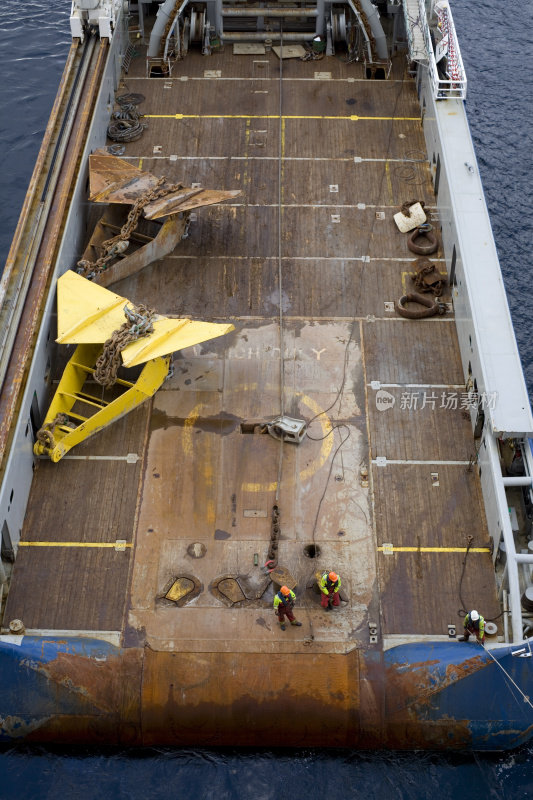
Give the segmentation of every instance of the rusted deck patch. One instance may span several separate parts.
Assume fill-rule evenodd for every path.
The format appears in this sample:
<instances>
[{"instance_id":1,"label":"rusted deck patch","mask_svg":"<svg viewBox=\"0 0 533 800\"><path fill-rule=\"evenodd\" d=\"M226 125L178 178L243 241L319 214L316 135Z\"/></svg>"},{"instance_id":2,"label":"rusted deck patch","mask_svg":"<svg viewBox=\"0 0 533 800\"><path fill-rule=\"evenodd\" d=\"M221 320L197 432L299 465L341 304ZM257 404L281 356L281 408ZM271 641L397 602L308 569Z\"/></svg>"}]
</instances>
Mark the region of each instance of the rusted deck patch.
<instances>
[{"instance_id":1,"label":"rusted deck patch","mask_svg":"<svg viewBox=\"0 0 533 800\"><path fill-rule=\"evenodd\" d=\"M303 624L283 640L276 625L260 630L255 622L259 611L274 622L272 585L265 591L265 575L262 569L270 541L271 525L270 515L245 515L245 509L272 508L276 500L280 443L269 436L245 432L238 421L274 418L279 412L279 353L277 325L268 322L240 324L225 348L214 341L176 362L175 375L154 400L154 416L166 422L151 429L138 527L129 619L130 627L142 631L151 647L167 650L281 652L289 648L305 653L311 636L314 649L343 653L369 636L365 623L369 603L374 603L375 555L367 491L360 486L358 464L367 457L360 394L347 391L328 412L345 370L351 383L361 371L358 330L345 323L287 323L285 331L286 399L294 416L317 417L302 445L285 445L279 501L281 533L279 543L280 560L294 577L298 599L296 614ZM203 592L185 609L165 609L154 603L154 587L192 568L203 586L217 589ZM306 592L315 582L314 571L333 567L346 577L346 604L341 613L328 616ZM320 559L306 558L305 548L313 539L320 543ZM333 461L336 450L349 433L350 447ZM202 559L193 559L190 546L202 544L204 552ZM221 409L231 409L231 427L223 425ZM327 489L327 498L319 505L320 495ZM342 426L332 433L332 424ZM349 579L357 571L357 582Z\"/></svg>"}]
</instances>

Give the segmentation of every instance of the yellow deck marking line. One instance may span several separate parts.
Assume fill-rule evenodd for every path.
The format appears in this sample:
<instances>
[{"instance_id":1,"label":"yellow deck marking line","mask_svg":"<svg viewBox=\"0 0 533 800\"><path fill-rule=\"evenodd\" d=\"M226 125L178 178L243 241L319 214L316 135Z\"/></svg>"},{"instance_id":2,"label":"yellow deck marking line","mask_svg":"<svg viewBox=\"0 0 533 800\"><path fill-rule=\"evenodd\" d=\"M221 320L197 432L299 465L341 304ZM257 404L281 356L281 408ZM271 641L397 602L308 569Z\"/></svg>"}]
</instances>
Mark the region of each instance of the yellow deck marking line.
<instances>
[{"instance_id":1,"label":"yellow deck marking line","mask_svg":"<svg viewBox=\"0 0 533 800\"><path fill-rule=\"evenodd\" d=\"M199 416L200 409L204 406L203 402L195 405L185 420L183 432L183 440L182 444L184 455L189 457L193 454L192 433L192 428L194 427Z\"/></svg>"},{"instance_id":2,"label":"yellow deck marking line","mask_svg":"<svg viewBox=\"0 0 533 800\"><path fill-rule=\"evenodd\" d=\"M143 162L143 157L139 158L139 162L138 167L139 170L142 170Z\"/></svg>"},{"instance_id":3,"label":"yellow deck marking line","mask_svg":"<svg viewBox=\"0 0 533 800\"><path fill-rule=\"evenodd\" d=\"M387 552L387 554L394 552L435 552L458 553L463 553L467 552L467 547L412 547L408 546L404 547L399 546L395 546L391 548L380 546L377 548L379 552ZM490 548L484 547L476 548L472 547L468 549L469 554L473 552L480 553L490 553Z\"/></svg>"},{"instance_id":4,"label":"yellow deck marking line","mask_svg":"<svg viewBox=\"0 0 533 800\"><path fill-rule=\"evenodd\" d=\"M214 472L212 462L212 448L209 438L205 438L202 443L204 447L206 447L208 452L205 455L205 459L203 463L203 475L207 492L212 493L214 483L213 478ZM214 525L216 520L215 507L215 503L212 496L206 500L205 515L205 521L210 525ZM195 507L195 517L197 510Z\"/></svg>"},{"instance_id":5,"label":"yellow deck marking line","mask_svg":"<svg viewBox=\"0 0 533 800\"><path fill-rule=\"evenodd\" d=\"M301 115L283 115L281 120L333 120L356 121L413 121L420 122L420 117L369 116L361 116L353 115L349 116ZM256 119L272 119L279 120L279 115L253 115L245 114L237 115L213 114L209 115L193 114L152 114L143 116L146 118L153 118L174 119L178 120L185 119L243 119L247 120Z\"/></svg>"},{"instance_id":6,"label":"yellow deck marking line","mask_svg":"<svg viewBox=\"0 0 533 800\"><path fill-rule=\"evenodd\" d=\"M117 546L116 542L105 542L101 543L93 542L58 542L50 541L52 542L40 541L19 541L18 547L26 546L31 547L74 547L97 548L116 548ZM131 548L133 543L126 543L121 545L121 547Z\"/></svg>"}]
</instances>

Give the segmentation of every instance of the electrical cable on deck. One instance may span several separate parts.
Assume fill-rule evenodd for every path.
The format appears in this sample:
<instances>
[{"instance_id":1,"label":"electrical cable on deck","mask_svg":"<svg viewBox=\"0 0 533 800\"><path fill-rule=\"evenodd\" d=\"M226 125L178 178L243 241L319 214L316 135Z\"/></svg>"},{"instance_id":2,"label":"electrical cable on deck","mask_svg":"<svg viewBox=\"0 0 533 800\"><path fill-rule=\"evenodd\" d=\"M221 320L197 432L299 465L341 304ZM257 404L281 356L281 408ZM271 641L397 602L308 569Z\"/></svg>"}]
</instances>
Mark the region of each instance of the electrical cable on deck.
<instances>
[{"instance_id":1,"label":"electrical cable on deck","mask_svg":"<svg viewBox=\"0 0 533 800\"><path fill-rule=\"evenodd\" d=\"M282 173L283 137L282 95L283 83L283 31L280 23L280 51L279 112L278 173L278 280L279 302L279 328L280 350L280 417L284 416L285 403L284 398L284 348L282 278ZM280 448L275 499L277 504L279 498L283 464L283 435L280 440Z\"/></svg>"},{"instance_id":2,"label":"electrical cable on deck","mask_svg":"<svg viewBox=\"0 0 533 800\"><path fill-rule=\"evenodd\" d=\"M278 171L278 274L279 308L280 348L280 416L284 415L285 402L284 401L284 351L283 318L282 275L282 177L283 169L282 165L283 147L283 120L282 111L283 99L282 95L283 89L283 33L281 23L280 25L280 56L279 60L280 66L279 97L279 144Z\"/></svg>"},{"instance_id":3,"label":"electrical cable on deck","mask_svg":"<svg viewBox=\"0 0 533 800\"><path fill-rule=\"evenodd\" d=\"M321 441L342 427L346 427L348 433L341 441L332 455L330 465L323 492L318 504L312 531L311 539L314 544L322 504L327 491L335 460L337 455L351 435L351 430L346 423L341 422L333 425L323 437L311 437L307 432L307 437L315 441ZM350 346L354 340L356 329L360 326L356 314L358 310L354 309L353 318L349 337L346 343L344 352L342 381L333 402L325 409L314 415L308 423L308 429L314 420L330 411L341 398L345 387L347 375L347 369L349 358ZM363 266L359 273L358 285L352 296L357 299L362 295L361 288L363 281ZM373 238L377 216L372 223L367 243L367 251L370 252L370 243ZM387 170L383 170L377 196L381 196ZM396 95L392 117L395 117L402 89ZM311 631L311 639L314 639L312 623L308 609L306 609ZM389 141L388 150L391 151L392 125L389 134ZM362 507L357 504L363 513L368 524L367 518Z\"/></svg>"}]
</instances>

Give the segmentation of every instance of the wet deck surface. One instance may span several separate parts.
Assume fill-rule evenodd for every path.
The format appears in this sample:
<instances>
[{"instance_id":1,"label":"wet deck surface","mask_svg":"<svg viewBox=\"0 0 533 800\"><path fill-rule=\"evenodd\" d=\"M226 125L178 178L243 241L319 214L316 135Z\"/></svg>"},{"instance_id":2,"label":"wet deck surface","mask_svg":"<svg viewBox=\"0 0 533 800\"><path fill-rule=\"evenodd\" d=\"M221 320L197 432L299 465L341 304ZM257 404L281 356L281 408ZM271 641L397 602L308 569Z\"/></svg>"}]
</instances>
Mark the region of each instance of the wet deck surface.
<instances>
[{"instance_id":1,"label":"wet deck surface","mask_svg":"<svg viewBox=\"0 0 533 800\"><path fill-rule=\"evenodd\" d=\"M57 547L20 547L6 618L22 617L27 628L124 630L126 644L146 642L156 650L188 652L342 653L369 643L369 622L379 622L379 635L445 635L463 602L490 617L498 613L478 476L467 467L476 447L463 407L465 390L452 315L421 321L402 320L385 308L409 287L414 258L391 218L403 201L416 197L435 207L413 82L401 78L404 61L398 61L388 81L365 81L360 67L332 57L315 63L284 61L281 124L279 62L275 55L233 57L228 48L208 59L192 52L176 69L172 81L143 79L144 59L133 61L126 87L147 97L140 110L151 116L143 139L126 146L126 157L156 174L209 188L242 189L235 202L199 210L188 237L170 257L111 287L132 300L149 304L160 312L235 323L234 333L177 355L174 374L150 405L77 449L76 454L140 455L137 463L65 460L58 465L38 462L22 540L58 542ZM271 437L240 432L243 421L274 417L280 413L280 348L283 352L285 412L308 420L319 414L301 446L284 445L279 501L282 529L278 560L298 581L296 615L304 625L280 633L272 609L272 587L261 569L268 548L271 509L276 500L280 447ZM333 568L341 575L345 600L339 613L325 614L313 589L314 572ZM182 576L194 580L200 593L182 608L163 597L172 581ZM213 590L218 580L234 578L246 599L232 607ZM61 548L60 542L113 542L119 538L135 545L121 553L112 548ZM375 400L380 387L395 401L383 412ZM469 553L459 596L467 536L478 551ZM308 544L321 548L319 558L309 559L303 551ZM361 486L360 470L368 467L371 487ZM283 335L279 329L280 267ZM220 77L207 77L204 70L220 70ZM441 252L435 262L445 271Z\"/></svg>"}]
</instances>

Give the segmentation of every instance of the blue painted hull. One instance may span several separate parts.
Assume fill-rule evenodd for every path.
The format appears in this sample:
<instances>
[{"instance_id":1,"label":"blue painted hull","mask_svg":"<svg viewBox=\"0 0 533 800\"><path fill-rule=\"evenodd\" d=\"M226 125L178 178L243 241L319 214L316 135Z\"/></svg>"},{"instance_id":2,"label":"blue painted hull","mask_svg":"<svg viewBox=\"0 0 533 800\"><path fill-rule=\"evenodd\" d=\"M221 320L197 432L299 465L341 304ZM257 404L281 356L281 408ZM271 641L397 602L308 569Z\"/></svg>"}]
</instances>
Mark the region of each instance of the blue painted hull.
<instances>
[{"instance_id":1,"label":"blue painted hull","mask_svg":"<svg viewBox=\"0 0 533 800\"><path fill-rule=\"evenodd\" d=\"M533 731L533 707L523 697L529 698L533 684L533 659L529 648L525 656L514 656L513 652L521 650L520 646L498 648L491 651L493 658L476 642L475 643L421 643L399 646L384 653L388 676L398 685L397 701L388 687L388 713L394 717L405 717L406 710L420 728L429 730L436 725L443 726L449 721L449 737L452 745L457 735L458 726L463 726L466 746L476 750L505 750L515 748L531 738ZM441 746L446 747L443 739Z\"/></svg>"},{"instance_id":2,"label":"blue painted hull","mask_svg":"<svg viewBox=\"0 0 533 800\"><path fill-rule=\"evenodd\" d=\"M509 750L529 740L533 733L533 709L528 699L533 683L533 659L527 645L521 655L512 655L522 647L501 647L488 653L475 643L417 643L397 646L386 651L372 650L333 657L333 673L346 669L351 694L342 699L344 710L339 710L339 691L317 701L306 675L318 682L324 675L323 663L313 655L294 664L301 677L299 692L274 677L280 671L270 666L274 660L262 655L252 695L238 675L238 655L234 655L237 672L235 678L223 673L222 662L217 673L200 680L195 695L182 689L176 701L176 690L181 674L179 654L164 654L173 666L169 670L155 670L148 660L158 656L139 648L121 649L99 639L20 637L0 637L0 741L78 742L100 744L243 745L279 745L279 719L284 718L284 741L287 746L341 746L357 748ZM232 688L232 697L222 688L226 680ZM286 710L300 707L299 716Z\"/></svg>"}]
</instances>

